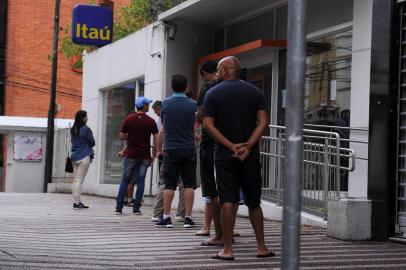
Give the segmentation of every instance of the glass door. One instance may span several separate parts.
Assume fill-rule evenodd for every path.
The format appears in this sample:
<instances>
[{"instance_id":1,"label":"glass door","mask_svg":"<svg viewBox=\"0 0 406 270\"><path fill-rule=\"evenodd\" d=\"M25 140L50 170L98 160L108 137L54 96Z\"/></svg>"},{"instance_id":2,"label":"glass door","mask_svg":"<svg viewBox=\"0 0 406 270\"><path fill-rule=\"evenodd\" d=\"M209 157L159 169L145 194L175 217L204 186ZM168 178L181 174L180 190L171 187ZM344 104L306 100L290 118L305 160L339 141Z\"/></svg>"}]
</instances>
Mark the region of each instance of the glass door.
<instances>
[{"instance_id":1,"label":"glass door","mask_svg":"<svg viewBox=\"0 0 406 270\"><path fill-rule=\"evenodd\" d=\"M273 67L272 62L268 64L264 65L247 69L247 81L255 86L262 91L268 103L268 109L272 108L271 107L272 93L272 71Z\"/></svg>"},{"instance_id":2,"label":"glass door","mask_svg":"<svg viewBox=\"0 0 406 270\"><path fill-rule=\"evenodd\" d=\"M104 163L104 174L102 180L102 184L119 184L122 172L122 158L118 157L118 152L122 150L124 146L124 142L120 140L118 136L119 134L122 122L126 116L134 111L134 107L136 87L136 83L133 82L105 91L106 98L105 99L107 104L106 108L105 121L106 125L105 134Z\"/></svg>"}]
</instances>

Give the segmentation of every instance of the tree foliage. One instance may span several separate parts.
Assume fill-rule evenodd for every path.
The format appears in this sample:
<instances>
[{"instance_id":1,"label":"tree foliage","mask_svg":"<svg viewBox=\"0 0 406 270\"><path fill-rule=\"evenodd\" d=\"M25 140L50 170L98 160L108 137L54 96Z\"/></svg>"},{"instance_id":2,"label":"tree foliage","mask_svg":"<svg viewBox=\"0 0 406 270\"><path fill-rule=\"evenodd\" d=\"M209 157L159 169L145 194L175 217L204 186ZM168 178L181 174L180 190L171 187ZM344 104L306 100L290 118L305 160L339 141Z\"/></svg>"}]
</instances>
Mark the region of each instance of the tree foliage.
<instances>
[{"instance_id":1,"label":"tree foliage","mask_svg":"<svg viewBox=\"0 0 406 270\"><path fill-rule=\"evenodd\" d=\"M130 4L114 11L113 41L118 40L146 26L156 20L158 14L186 0L131 0ZM71 58L76 55L81 55L84 50L91 51L97 48L93 46L84 46L73 44L71 36L71 24L68 24L64 29L64 34L61 41L61 50L67 58ZM81 67L82 63L81 60L74 64L75 68Z\"/></svg>"}]
</instances>

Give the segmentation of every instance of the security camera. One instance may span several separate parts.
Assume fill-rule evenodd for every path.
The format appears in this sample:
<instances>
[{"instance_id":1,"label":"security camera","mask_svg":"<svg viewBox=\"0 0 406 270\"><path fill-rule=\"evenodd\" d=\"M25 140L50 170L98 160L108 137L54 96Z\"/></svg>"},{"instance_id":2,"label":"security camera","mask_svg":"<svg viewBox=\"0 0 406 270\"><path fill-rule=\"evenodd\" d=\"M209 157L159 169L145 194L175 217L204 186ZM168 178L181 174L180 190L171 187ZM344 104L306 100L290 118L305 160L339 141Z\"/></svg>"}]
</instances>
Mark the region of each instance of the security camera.
<instances>
[{"instance_id":1,"label":"security camera","mask_svg":"<svg viewBox=\"0 0 406 270\"><path fill-rule=\"evenodd\" d=\"M177 29L176 25L170 25L168 28L168 36L170 40L174 40L176 35Z\"/></svg>"}]
</instances>

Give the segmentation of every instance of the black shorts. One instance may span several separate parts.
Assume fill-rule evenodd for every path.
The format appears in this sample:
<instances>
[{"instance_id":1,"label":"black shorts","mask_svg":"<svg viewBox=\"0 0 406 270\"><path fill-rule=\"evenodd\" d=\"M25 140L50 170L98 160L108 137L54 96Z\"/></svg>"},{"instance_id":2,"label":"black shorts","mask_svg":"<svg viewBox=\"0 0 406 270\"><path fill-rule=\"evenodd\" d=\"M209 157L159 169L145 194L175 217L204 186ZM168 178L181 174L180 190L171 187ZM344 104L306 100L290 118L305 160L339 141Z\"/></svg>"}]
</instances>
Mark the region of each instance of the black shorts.
<instances>
[{"instance_id":1,"label":"black shorts","mask_svg":"<svg viewBox=\"0 0 406 270\"><path fill-rule=\"evenodd\" d=\"M243 192L245 204L249 207L256 208L260 206L261 194L261 187L262 183L261 176L261 165L259 159L247 159L242 162L236 159L224 159L222 160L215 160L217 187L220 203L224 203L228 202L235 203L239 203L240 199L240 186Z\"/></svg>"},{"instance_id":2,"label":"black shorts","mask_svg":"<svg viewBox=\"0 0 406 270\"><path fill-rule=\"evenodd\" d=\"M176 149L164 150L163 155L163 177L165 184L165 189L169 189L176 190L177 185L179 177L181 177L184 187L185 188L191 188L196 189L196 149L189 148L191 149Z\"/></svg>"},{"instance_id":3,"label":"black shorts","mask_svg":"<svg viewBox=\"0 0 406 270\"><path fill-rule=\"evenodd\" d=\"M214 168L214 142L213 145L204 147L200 149L200 172L202 188L202 193L203 197L214 197L218 196L215 177Z\"/></svg>"}]
</instances>

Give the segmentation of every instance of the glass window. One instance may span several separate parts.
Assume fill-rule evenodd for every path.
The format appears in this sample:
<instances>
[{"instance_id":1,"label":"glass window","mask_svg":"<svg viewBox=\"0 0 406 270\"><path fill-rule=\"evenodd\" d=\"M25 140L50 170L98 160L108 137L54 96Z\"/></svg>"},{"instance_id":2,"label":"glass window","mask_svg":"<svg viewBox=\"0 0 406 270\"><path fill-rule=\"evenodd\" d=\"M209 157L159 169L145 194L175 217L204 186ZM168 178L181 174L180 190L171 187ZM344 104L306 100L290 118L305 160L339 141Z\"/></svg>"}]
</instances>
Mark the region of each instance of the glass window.
<instances>
[{"instance_id":1,"label":"glass window","mask_svg":"<svg viewBox=\"0 0 406 270\"><path fill-rule=\"evenodd\" d=\"M138 96L144 96L145 94L145 85L143 77L142 79L139 79L138 82Z\"/></svg>"},{"instance_id":2,"label":"glass window","mask_svg":"<svg viewBox=\"0 0 406 270\"><path fill-rule=\"evenodd\" d=\"M273 68L272 64L268 64L266 65L250 68L248 68L246 72L247 73L246 78L247 76L246 80L261 90L261 91L265 97L267 102L268 108L270 111L270 107L272 96L272 68Z\"/></svg>"},{"instance_id":3,"label":"glass window","mask_svg":"<svg viewBox=\"0 0 406 270\"><path fill-rule=\"evenodd\" d=\"M261 15L251 19L229 27L227 34L227 47L230 48L234 47L250 42L260 39L273 39L274 12L272 10L271 12Z\"/></svg>"},{"instance_id":4,"label":"glass window","mask_svg":"<svg viewBox=\"0 0 406 270\"><path fill-rule=\"evenodd\" d=\"M305 111L304 119L307 124L329 125L336 126L349 126L350 119L351 79L352 55L352 30L347 30L310 41L307 44L306 73L306 80L304 101L305 105L304 111ZM286 50L281 50L279 56L278 119L278 125L285 125L284 117L286 102L286 89L285 85L286 75Z\"/></svg>"},{"instance_id":5,"label":"glass window","mask_svg":"<svg viewBox=\"0 0 406 270\"><path fill-rule=\"evenodd\" d=\"M353 0L328 1L324 0L309 0L307 8L307 32L310 33L317 31L340 24L349 22L353 20Z\"/></svg>"},{"instance_id":6,"label":"glass window","mask_svg":"<svg viewBox=\"0 0 406 270\"><path fill-rule=\"evenodd\" d=\"M338 33L309 42L307 47L308 55L306 59L306 63L307 67L306 72L305 109L305 122L317 124L343 126L349 126L350 98L351 80L352 46L352 29L344 32Z\"/></svg>"},{"instance_id":7,"label":"glass window","mask_svg":"<svg viewBox=\"0 0 406 270\"><path fill-rule=\"evenodd\" d=\"M276 33L277 31L276 35L277 39L287 39L287 34L288 6L286 5L276 9L276 26L277 24Z\"/></svg>"},{"instance_id":8,"label":"glass window","mask_svg":"<svg viewBox=\"0 0 406 270\"><path fill-rule=\"evenodd\" d=\"M353 0L330 1L322 0L308 0L307 15L307 33L312 33L326 28L335 26L340 24L349 22L353 20ZM288 11L288 6L286 5L276 9L276 17L277 31L276 35L277 39L287 39Z\"/></svg>"},{"instance_id":9,"label":"glass window","mask_svg":"<svg viewBox=\"0 0 406 270\"><path fill-rule=\"evenodd\" d=\"M222 51L225 49L224 46L224 29L221 29L214 32L213 48L212 51L213 53L217 52Z\"/></svg>"},{"instance_id":10,"label":"glass window","mask_svg":"<svg viewBox=\"0 0 406 270\"><path fill-rule=\"evenodd\" d=\"M287 58L287 51L288 50L284 49L279 51L279 55L278 84L278 98L277 125L284 126L285 124L285 117L286 97L287 93L286 88L286 80Z\"/></svg>"},{"instance_id":11,"label":"glass window","mask_svg":"<svg viewBox=\"0 0 406 270\"><path fill-rule=\"evenodd\" d=\"M326 131L334 131L339 133L341 138L345 139L349 138L349 130L341 127L349 127L350 123L351 81L352 57L352 30L348 30L311 41L307 43L306 74L305 103L305 123L327 126L335 126L338 128L319 128ZM340 174L340 190L344 191L348 190L348 172L344 172ZM341 166L348 166L348 159L340 159ZM341 147L349 147L348 142L342 140Z\"/></svg>"},{"instance_id":12,"label":"glass window","mask_svg":"<svg viewBox=\"0 0 406 270\"><path fill-rule=\"evenodd\" d=\"M310 124L306 128L338 132L342 139L349 138L349 131L344 127L349 127L350 121L351 85L352 51L352 30L349 30L332 34L307 42L306 71L306 79L304 101L305 105L304 112L304 118L305 124ZM285 91L286 54L286 50L282 50L279 55L279 74L278 125L285 125L286 89ZM340 188L342 192L348 190L348 172L344 172L340 174ZM348 159L340 159L341 166L348 166ZM349 147L348 141L341 141L341 147ZM306 138L307 141L313 142L311 138ZM322 125L323 127L313 125ZM314 139L316 143L318 139ZM306 170L304 175L307 175Z\"/></svg>"},{"instance_id":13,"label":"glass window","mask_svg":"<svg viewBox=\"0 0 406 270\"><path fill-rule=\"evenodd\" d=\"M105 92L106 111L105 116L105 121L106 125L105 130L105 146L104 169L104 176L102 179L102 184L119 184L121 179L122 171L122 158L118 157L118 152L124 148L125 142L120 140L118 136L119 134L122 122L126 116L133 112L135 108L134 105L136 96L144 96L144 79L140 79L135 81L121 85L117 87L110 89Z\"/></svg>"}]
</instances>

